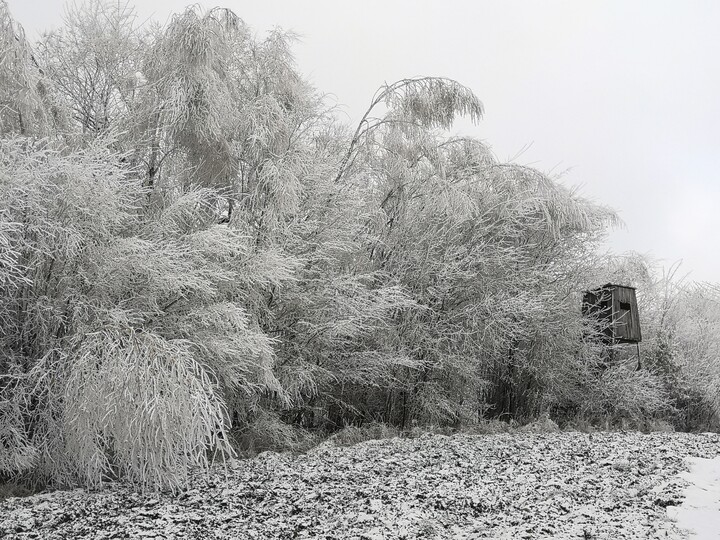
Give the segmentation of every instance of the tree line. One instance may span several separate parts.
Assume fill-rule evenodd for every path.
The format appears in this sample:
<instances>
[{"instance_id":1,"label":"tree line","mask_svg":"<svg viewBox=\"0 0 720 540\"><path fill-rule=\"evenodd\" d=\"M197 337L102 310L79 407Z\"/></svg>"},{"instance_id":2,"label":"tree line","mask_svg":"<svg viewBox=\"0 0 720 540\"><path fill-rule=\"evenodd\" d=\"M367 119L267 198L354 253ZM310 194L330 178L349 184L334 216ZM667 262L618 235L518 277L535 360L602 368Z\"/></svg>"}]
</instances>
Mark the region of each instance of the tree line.
<instances>
[{"instance_id":1,"label":"tree line","mask_svg":"<svg viewBox=\"0 0 720 540\"><path fill-rule=\"evenodd\" d=\"M449 135L455 117L481 121L484 106L473 92L456 81L437 77L409 78L379 87L357 127L340 122L326 99L301 76L292 57L292 36L276 30L259 40L236 14L226 9L189 8L165 25L138 25L131 6L94 0L69 8L63 26L30 43L2 0L0 4L0 478L95 486L117 476L151 487L180 486L192 468L241 449L300 448L310 440L348 426L379 422L406 430L416 425L467 426L491 418L529 420L545 412L560 422L628 422L639 428L659 421L683 430L718 426L720 288L659 274L640 255L604 255L598 248L608 229L621 223L613 210L586 199L539 170L499 161L482 141ZM597 322L580 315L581 292L610 281L639 286L644 336L642 369L635 369L634 351L619 350L609 365Z\"/></svg>"}]
</instances>

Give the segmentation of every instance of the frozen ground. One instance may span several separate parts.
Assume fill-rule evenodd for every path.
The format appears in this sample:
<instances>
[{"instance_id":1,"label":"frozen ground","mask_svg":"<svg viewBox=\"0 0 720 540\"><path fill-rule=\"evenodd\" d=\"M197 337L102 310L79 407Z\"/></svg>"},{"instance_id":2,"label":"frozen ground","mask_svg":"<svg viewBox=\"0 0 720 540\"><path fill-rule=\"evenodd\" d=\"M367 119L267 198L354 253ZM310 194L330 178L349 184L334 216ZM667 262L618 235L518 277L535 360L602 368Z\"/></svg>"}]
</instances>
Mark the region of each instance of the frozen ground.
<instances>
[{"instance_id":1,"label":"frozen ground","mask_svg":"<svg viewBox=\"0 0 720 540\"><path fill-rule=\"evenodd\" d=\"M676 523L678 527L690 531L692 540L703 540L720 539L720 458L707 459L695 457L687 460L690 470L679 474L681 478L690 483L683 492L684 498L681 506L668 507L668 514Z\"/></svg>"},{"instance_id":2,"label":"frozen ground","mask_svg":"<svg viewBox=\"0 0 720 540\"><path fill-rule=\"evenodd\" d=\"M708 483L717 478L720 435L679 433L525 433L439 435L369 441L351 447L336 447L330 441L303 455L265 453L251 460L236 461L193 480L190 487L177 494L138 493L128 486L110 485L103 492L62 491L0 501L0 537L10 539L342 539L344 540L497 538L507 539L635 539L684 538L679 526L714 532L715 519L699 511L714 500ZM686 490L687 481L680 475L686 471L689 458L695 468L685 477L697 483L699 491Z\"/></svg>"}]
</instances>

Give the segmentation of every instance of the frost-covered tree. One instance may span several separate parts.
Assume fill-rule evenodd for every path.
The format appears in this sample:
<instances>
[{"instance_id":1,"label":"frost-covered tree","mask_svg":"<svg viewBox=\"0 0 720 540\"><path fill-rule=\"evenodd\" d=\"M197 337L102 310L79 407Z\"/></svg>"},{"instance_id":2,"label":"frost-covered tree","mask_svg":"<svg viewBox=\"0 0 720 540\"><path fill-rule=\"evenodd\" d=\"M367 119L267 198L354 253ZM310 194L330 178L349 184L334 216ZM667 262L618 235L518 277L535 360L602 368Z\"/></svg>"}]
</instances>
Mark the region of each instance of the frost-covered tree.
<instances>
[{"instance_id":1,"label":"frost-covered tree","mask_svg":"<svg viewBox=\"0 0 720 540\"><path fill-rule=\"evenodd\" d=\"M96 485L109 476L121 476L145 486L178 487L192 468L240 448L299 444L306 428L330 431L347 424L377 420L407 427L413 422L455 424L476 421L482 414L531 416L545 410L576 409L591 415L611 407L633 416L662 410L664 395L656 363L632 376L602 367L602 352L589 337L594 326L580 315L580 294L613 273L594 257L598 240L617 216L534 169L498 162L488 147L477 140L453 137L447 132L458 115L478 122L484 111L478 96L456 81L434 77L409 78L380 87L357 127L345 127L299 72L291 54L292 35L276 31L259 40L231 10L192 7L173 17L165 27L139 28L129 5L92 0L69 9L65 27L47 35L33 48L0 0L0 341L0 475ZM684 329L683 346L714 373L710 352L691 347L711 330ZM711 295L707 301L695 322L714 310ZM658 329L680 324L660 318Z\"/></svg>"},{"instance_id":2,"label":"frost-covered tree","mask_svg":"<svg viewBox=\"0 0 720 540\"><path fill-rule=\"evenodd\" d=\"M24 472L62 484L81 479L93 485L109 474L119 474L152 486L177 486L192 466L206 464L210 452L232 453L229 443L232 411L270 392L282 403L286 396L273 373L274 341L261 330L256 312L267 290L291 278L296 261L273 245L258 246L255 232L233 224L219 224L224 194L211 187L178 181L170 192L158 193L148 186L142 169L133 163L133 151L120 153L124 143L112 137L112 126L96 124L84 126L107 133L82 143L77 150L43 141L4 137L0 172L3 262L2 289L3 352L0 367L2 389L3 449L0 465L3 474ZM90 108L104 116L109 109ZM128 107L122 114L138 112Z\"/></svg>"},{"instance_id":3,"label":"frost-covered tree","mask_svg":"<svg viewBox=\"0 0 720 540\"><path fill-rule=\"evenodd\" d=\"M44 35L38 45L38 60L47 76L53 81L56 93L70 112L74 126L91 137L112 127L119 128L122 120L126 120L133 109L142 80L140 72L143 44L147 38L137 26L134 10L126 3L92 0L78 4L67 4L63 26Z\"/></svg>"},{"instance_id":4,"label":"frost-covered tree","mask_svg":"<svg viewBox=\"0 0 720 540\"><path fill-rule=\"evenodd\" d=\"M215 212L207 207L208 194L194 191L178 199L148 222L139 211L144 197L140 179L129 176L105 140L77 153L63 154L13 139L4 141L0 178L4 191L2 214L8 272L4 275L2 302L3 337L2 372L6 413L14 415L13 437L25 436L19 439L35 458L22 465L62 483L79 476L92 485L113 470L150 485L177 485L190 466L205 463L210 449L230 452L228 403L242 396L247 400L268 390L283 394L273 374L273 341L262 332L247 307L254 289L278 284L292 275L290 264L256 252L252 239L238 230L217 224ZM5 459L18 464L18 452Z\"/></svg>"},{"instance_id":5,"label":"frost-covered tree","mask_svg":"<svg viewBox=\"0 0 720 540\"><path fill-rule=\"evenodd\" d=\"M65 124L65 111L55 98L50 82L36 58L32 49L25 36L23 29L12 17L5 0L0 0L0 135L19 134L26 136L45 136L51 134L55 127L62 128Z\"/></svg>"}]
</instances>

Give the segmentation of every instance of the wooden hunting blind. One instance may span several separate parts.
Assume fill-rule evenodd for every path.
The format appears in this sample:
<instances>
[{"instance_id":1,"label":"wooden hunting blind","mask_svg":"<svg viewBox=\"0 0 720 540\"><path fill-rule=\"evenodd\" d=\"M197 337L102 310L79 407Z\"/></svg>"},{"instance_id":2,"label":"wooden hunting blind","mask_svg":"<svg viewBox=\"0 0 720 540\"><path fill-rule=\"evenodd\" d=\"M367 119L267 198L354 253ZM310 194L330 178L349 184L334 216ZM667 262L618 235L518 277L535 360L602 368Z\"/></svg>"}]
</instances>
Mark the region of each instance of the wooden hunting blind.
<instances>
[{"instance_id":1,"label":"wooden hunting blind","mask_svg":"<svg viewBox=\"0 0 720 540\"><path fill-rule=\"evenodd\" d=\"M604 335L613 343L641 343L641 331L636 296L636 291L634 287L623 286L609 283L598 288L584 293L582 310L584 315L595 315L602 324Z\"/></svg>"}]
</instances>

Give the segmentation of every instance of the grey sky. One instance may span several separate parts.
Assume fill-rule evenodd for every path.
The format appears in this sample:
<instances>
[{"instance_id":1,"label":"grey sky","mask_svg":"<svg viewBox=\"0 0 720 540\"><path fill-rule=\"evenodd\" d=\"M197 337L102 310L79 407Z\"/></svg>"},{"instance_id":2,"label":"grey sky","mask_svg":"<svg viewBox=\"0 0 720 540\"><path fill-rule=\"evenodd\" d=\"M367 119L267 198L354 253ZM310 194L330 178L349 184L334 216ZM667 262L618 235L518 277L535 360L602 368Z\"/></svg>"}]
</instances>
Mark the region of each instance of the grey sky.
<instances>
[{"instance_id":1,"label":"grey sky","mask_svg":"<svg viewBox=\"0 0 720 540\"><path fill-rule=\"evenodd\" d=\"M301 70L321 91L332 93L353 121L358 120L378 85L413 75L449 76L472 88L485 104L487 115L478 127L460 123L458 131L486 140L501 160L511 158L546 172L562 173L566 185L580 185L582 195L616 208L628 227L611 235L609 245L616 252L631 250L651 254L667 267L683 258L680 274L690 272L690 279L720 282L720 30L720 3L713 0L640 1L514 0L423 1L367 0L346 3L336 0L267 0L261 2L217 0L199 2L204 6L222 5L233 10L261 35L275 24L302 35L294 50ZM32 39L42 29L60 24L63 3L58 0L9 0L11 11ZM142 19L153 15L162 22L189 3L181 0L157 0L136 4Z\"/></svg>"}]
</instances>

